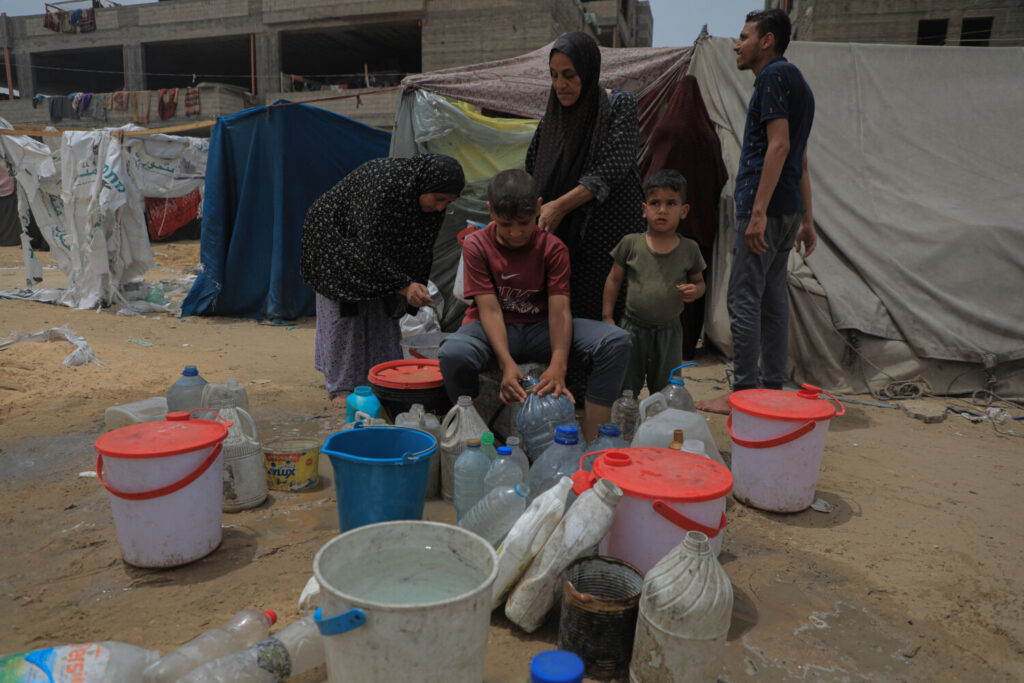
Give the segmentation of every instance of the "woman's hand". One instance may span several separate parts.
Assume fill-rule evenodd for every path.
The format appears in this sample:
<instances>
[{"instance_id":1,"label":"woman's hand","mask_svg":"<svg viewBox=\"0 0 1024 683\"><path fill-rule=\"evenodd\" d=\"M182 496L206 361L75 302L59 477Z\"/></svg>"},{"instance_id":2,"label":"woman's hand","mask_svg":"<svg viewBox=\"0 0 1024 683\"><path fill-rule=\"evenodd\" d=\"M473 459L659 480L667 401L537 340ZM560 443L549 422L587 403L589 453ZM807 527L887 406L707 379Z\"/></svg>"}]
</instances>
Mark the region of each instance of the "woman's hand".
<instances>
[{"instance_id":1,"label":"woman's hand","mask_svg":"<svg viewBox=\"0 0 1024 683\"><path fill-rule=\"evenodd\" d=\"M558 200L556 200L543 204L540 209L540 213L537 222L538 226L543 230L550 233L554 233L567 213Z\"/></svg>"},{"instance_id":2,"label":"woman's hand","mask_svg":"<svg viewBox=\"0 0 1024 683\"><path fill-rule=\"evenodd\" d=\"M433 301L429 294L427 287L421 283L413 282L406 287L398 290L398 293L406 297L408 304L416 308L432 305Z\"/></svg>"}]
</instances>

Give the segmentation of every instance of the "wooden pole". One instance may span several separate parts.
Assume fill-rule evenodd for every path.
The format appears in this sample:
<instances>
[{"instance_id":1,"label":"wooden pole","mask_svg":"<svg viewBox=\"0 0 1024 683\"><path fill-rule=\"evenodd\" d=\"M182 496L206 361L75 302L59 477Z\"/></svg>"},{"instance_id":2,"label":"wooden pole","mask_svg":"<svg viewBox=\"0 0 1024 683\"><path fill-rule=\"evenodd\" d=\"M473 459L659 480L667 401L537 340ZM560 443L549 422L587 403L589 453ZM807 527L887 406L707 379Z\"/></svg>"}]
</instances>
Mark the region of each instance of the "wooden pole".
<instances>
[{"instance_id":1,"label":"wooden pole","mask_svg":"<svg viewBox=\"0 0 1024 683\"><path fill-rule=\"evenodd\" d=\"M4 49L4 56L8 94L10 100L14 100L14 93L12 77L10 53L8 48L5 44ZM6 12L0 13L0 17L6 23Z\"/></svg>"},{"instance_id":2,"label":"wooden pole","mask_svg":"<svg viewBox=\"0 0 1024 683\"><path fill-rule=\"evenodd\" d=\"M370 83L368 71L368 64L364 62L364 74L365 86L366 88L370 88Z\"/></svg>"},{"instance_id":3,"label":"wooden pole","mask_svg":"<svg viewBox=\"0 0 1024 683\"><path fill-rule=\"evenodd\" d=\"M255 38L254 34L250 34L250 60L251 82L251 92L254 96L256 93L256 85L255 62L255 51L254 46Z\"/></svg>"}]
</instances>

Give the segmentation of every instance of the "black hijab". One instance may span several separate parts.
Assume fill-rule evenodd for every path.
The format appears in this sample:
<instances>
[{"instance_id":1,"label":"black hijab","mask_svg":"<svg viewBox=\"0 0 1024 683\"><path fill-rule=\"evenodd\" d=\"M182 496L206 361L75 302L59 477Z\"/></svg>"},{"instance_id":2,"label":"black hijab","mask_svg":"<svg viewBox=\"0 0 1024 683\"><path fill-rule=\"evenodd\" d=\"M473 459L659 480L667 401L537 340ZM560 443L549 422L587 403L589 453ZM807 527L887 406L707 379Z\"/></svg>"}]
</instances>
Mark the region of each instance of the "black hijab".
<instances>
[{"instance_id":1,"label":"black hijab","mask_svg":"<svg viewBox=\"0 0 1024 683\"><path fill-rule=\"evenodd\" d=\"M601 59L600 49L593 37L581 32L570 32L559 37L552 47L548 57L558 51L570 58L581 80L581 91L578 99L572 106L562 107L552 85L539 137L534 168L534 178L544 202L556 199L577 186L585 171L592 166L607 131L610 109L606 93L599 83ZM555 233L572 251L582 237L582 229L590 209L590 202L565 216Z\"/></svg>"}]
</instances>

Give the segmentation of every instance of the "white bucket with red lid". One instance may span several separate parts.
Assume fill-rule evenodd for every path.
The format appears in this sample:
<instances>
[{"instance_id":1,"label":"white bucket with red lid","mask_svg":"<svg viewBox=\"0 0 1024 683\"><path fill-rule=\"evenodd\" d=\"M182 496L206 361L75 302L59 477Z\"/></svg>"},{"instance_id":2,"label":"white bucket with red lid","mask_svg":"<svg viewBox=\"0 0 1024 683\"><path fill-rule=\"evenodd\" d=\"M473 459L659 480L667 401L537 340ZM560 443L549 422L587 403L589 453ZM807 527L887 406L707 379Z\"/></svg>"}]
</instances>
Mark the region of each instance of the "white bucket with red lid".
<instances>
[{"instance_id":1,"label":"white bucket with red lid","mask_svg":"<svg viewBox=\"0 0 1024 683\"><path fill-rule=\"evenodd\" d=\"M805 509L813 502L830 419L845 414L845 407L834 397L811 385L803 384L801 390L794 392L766 389L741 390L730 395L729 404L732 409L726 426L733 443L731 466L734 482L733 495L739 502L773 512L796 512ZM839 408L827 401L818 397L822 393L834 400Z\"/></svg>"},{"instance_id":2,"label":"white bucket with red lid","mask_svg":"<svg viewBox=\"0 0 1024 683\"><path fill-rule=\"evenodd\" d=\"M125 562L140 567L172 567L200 559L216 549L222 538L221 522L223 481L222 444L231 423L225 420L191 419L189 412L170 412L164 420L131 425L103 434L94 442L97 451L96 472L100 481L109 492L117 536Z\"/></svg>"},{"instance_id":3,"label":"white bucket with red lid","mask_svg":"<svg viewBox=\"0 0 1024 683\"><path fill-rule=\"evenodd\" d=\"M688 531L699 531L707 535L716 554L720 553L726 521L723 511L725 499L732 487L733 480L729 470L720 464L698 454L666 448L635 447L603 451L594 461L592 471L578 471L573 476L575 493L579 494L588 489L599 479L607 478L621 488L624 494L617 506L612 526L600 544L599 554L627 561L644 574L683 540Z\"/></svg>"}]
</instances>

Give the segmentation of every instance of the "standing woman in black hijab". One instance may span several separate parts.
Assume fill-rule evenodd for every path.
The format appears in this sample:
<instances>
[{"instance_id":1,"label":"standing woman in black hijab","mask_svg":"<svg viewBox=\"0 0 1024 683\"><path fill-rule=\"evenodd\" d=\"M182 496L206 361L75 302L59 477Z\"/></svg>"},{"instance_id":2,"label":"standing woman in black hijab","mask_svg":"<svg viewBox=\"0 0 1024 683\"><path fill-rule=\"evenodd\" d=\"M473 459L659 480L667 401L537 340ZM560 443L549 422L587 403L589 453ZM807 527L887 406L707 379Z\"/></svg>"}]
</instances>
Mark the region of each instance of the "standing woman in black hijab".
<instances>
[{"instance_id":1,"label":"standing woman in black hijab","mask_svg":"<svg viewBox=\"0 0 1024 683\"><path fill-rule=\"evenodd\" d=\"M544 202L538 221L540 227L558 236L569 247L572 270L570 301L572 316L601 321L601 308L604 283L612 264L611 251L624 235L645 230L641 206L644 199L637 164L639 127L637 101L632 94L622 91L607 92L599 84L601 53L594 39L582 32L570 32L558 38L551 49L549 63L552 85L545 114L536 131L526 156L526 170L534 176ZM616 309L616 320L621 313L622 298Z\"/></svg>"}]
</instances>

